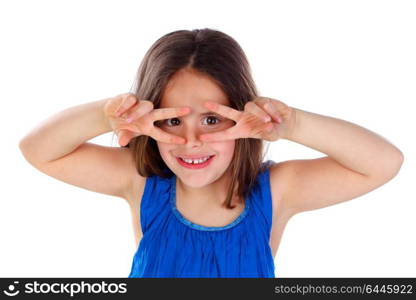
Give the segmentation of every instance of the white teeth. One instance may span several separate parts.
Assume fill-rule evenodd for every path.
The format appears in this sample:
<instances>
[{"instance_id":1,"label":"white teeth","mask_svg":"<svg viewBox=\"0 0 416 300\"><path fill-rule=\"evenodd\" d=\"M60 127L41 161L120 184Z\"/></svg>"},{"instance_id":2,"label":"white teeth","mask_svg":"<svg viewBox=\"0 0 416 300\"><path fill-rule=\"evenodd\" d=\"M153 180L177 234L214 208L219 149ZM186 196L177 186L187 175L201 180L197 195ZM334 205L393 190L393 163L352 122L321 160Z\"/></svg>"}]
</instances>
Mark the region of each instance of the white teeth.
<instances>
[{"instance_id":1,"label":"white teeth","mask_svg":"<svg viewBox=\"0 0 416 300\"><path fill-rule=\"evenodd\" d=\"M210 156L206 157L198 159L191 159L179 158L186 162L190 164L199 164L204 162L210 158Z\"/></svg>"}]
</instances>

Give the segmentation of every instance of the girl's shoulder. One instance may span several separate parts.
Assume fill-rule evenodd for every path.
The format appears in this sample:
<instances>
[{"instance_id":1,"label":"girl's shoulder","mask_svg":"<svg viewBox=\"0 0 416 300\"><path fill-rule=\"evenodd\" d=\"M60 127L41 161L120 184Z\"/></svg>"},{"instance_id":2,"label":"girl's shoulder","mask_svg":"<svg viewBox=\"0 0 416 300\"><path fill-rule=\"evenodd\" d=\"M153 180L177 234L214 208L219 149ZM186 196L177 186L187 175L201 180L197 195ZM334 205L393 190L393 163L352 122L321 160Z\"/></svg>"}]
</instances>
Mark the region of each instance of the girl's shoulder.
<instances>
[{"instance_id":1,"label":"girl's shoulder","mask_svg":"<svg viewBox=\"0 0 416 300\"><path fill-rule=\"evenodd\" d=\"M165 177L165 176L161 177L157 175L153 175L146 177L139 174L136 169L130 174L131 180L130 188L128 198L128 202L136 208L138 209L140 208L140 204L146 189L146 185L153 186L156 188L162 188L162 186L166 186L170 181L169 176Z\"/></svg>"}]
</instances>

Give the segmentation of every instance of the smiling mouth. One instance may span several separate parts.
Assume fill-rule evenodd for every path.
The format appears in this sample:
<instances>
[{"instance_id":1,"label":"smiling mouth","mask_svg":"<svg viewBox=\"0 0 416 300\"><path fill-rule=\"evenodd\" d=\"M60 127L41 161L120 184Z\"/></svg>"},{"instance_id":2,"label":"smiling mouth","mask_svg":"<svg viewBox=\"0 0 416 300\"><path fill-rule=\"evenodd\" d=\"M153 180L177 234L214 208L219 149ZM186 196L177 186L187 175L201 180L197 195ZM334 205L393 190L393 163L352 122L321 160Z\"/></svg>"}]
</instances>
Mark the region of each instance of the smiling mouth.
<instances>
[{"instance_id":1,"label":"smiling mouth","mask_svg":"<svg viewBox=\"0 0 416 300\"><path fill-rule=\"evenodd\" d=\"M211 156L207 156L200 159L188 159L180 157L176 157L177 160L179 164L185 167L192 169L198 169L203 168L209 165L213 159L215 155L209 155Z\"/></svg>"},{"instance_id":2,"label":"smiling mouth","mask_svg":"<svg viewBox=\"0 0 416 300\"><path fill-rule=\"evenodd\" d=\"M186 162L191 163L200 163L205 161L210 158L214 156L215 155L206 155L202 156L203 155L196 157L178 156L176 157L179 158Z\"/></svg>"}]
</instances>

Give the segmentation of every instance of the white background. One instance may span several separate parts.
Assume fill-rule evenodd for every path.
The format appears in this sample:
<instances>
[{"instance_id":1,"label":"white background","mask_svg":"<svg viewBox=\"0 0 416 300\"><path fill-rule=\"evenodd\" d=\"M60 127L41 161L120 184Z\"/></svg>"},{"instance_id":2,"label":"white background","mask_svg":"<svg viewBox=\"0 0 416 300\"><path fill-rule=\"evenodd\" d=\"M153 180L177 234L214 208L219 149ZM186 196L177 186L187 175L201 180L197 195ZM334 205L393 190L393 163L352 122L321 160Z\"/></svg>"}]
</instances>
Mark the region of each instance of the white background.
<instances>
[{"instance_id":1,"label":"white background","mask_svg":"<svg viewBox=\"0 0 416 300\"><path fill-rule=\"evenodd\" d=\"M287 225L276 258L276 277L416 277L415 211L415 130L414 121L416 70L415 52L416 9L414 1L184 1L2 1L0 5L0 28L2 42L0 60L0 89L3 137L1 142L0 259L0 277L127 277L130 271L135 246L129 207L122 199L92 192L61 182L38 171L25 160L18 147L19 139L44 119L68 107L117 95L130 90L139 64L148 48L163 34L181 29L213 28L229 34L242 46L250 62L254 79L262 95L277 99L297 108L350 121L380 134L402 150L405 160L401 170L395 178L374 191L348 202L296 215ZM325 154L286 140L278 140L270 145L268 158L275 161L321 157ZM109 133L90 140L101 145L118 146L116 139Z\"/></svg>"}]
</instances>

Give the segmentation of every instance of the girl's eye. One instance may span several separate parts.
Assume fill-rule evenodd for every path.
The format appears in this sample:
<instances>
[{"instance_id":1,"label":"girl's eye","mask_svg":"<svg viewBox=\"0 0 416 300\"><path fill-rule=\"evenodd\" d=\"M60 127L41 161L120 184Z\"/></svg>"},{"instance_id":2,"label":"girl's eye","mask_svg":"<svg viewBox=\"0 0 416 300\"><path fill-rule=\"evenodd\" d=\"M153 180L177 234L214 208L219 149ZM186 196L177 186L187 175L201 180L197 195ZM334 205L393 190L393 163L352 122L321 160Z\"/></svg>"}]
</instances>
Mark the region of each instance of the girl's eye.
<instances>
[{"instance_id":1,"label":"girl's eye","mask_svg":"<svg viewBox=\"0 0 416 300\"><path fill-rule=\"evenodd\" d=\"M217 117L213 116L207 116L206 120L207 118L207 121L210 117L210 120L214 120L220 121ZM212 121L211 122L207 122L212 125L216 125L218 122L214 124Z\"/></svg>"},{"instance_id":2,"label":"girl's eye","mask_svg":"<svg viewBox=\"0 0 416 300\"><path fill-rule=\"evenodd\" d=\"M170 119L166 119L165 122L170 122L168 121L174 120L174 123L177 124L179 120L178 118L174 118ZM170 125L168 124L168 126L172 126Z\"/></svg>"},{"instance_id":3,"label":"girl's eye","mask_svg":"<svg viewBox=\"0 0 416 300\"><path fill-rule=\"evenodd\" d=\"M177 118L172 118L170 119L166 119L165 122L166 123L168 124L166 125L170 127L174 126L179 125L177 124L181 121ZM218 123L219 122L213 123L216 121L212 121L212 120L216 120L219 121L221 120L214 116L208 116L204 119L209 120L211 120L211 121L208 121L208 125L217 125ZM170 125L169 122L171 121L174 125ZM206 125L205 123L202 125Z\"/></svg>"}]
</instances>

